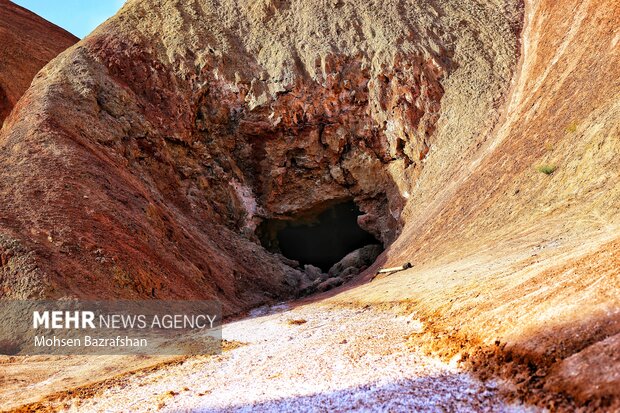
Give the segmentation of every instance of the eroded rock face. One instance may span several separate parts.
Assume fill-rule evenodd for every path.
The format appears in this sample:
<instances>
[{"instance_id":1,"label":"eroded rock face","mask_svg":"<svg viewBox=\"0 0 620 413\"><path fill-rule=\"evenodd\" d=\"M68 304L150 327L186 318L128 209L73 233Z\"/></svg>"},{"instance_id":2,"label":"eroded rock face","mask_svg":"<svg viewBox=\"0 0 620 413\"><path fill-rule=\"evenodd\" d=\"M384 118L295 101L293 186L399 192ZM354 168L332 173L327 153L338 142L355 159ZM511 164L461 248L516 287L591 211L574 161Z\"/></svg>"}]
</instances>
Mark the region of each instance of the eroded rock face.
<instances>
[{"instance_id":1,"label":"eroded rock face","mask_svg":"<svg viewBox=\"0 0 620 413\"><path fill-rule=\"evenodd\" d=\"M60 53L78 41L76 37L25 9L7 0L0 0L0 127L15 104L26 90L37 72L46 64Z\"/></svg>"},{"instance_id":2,"label":"eroded rock face","mask_svg":"<svg viewBox=\"0 0 620 413\"><path fill-rule=\"evenodd\" d=\"M1 292L3 297L57 296L220 298L229 313L275 298L295 295L303 281L303 273L261 247L255 232L262 220L317 213L337 201L353 199L364 213L359 224L387 245L396 239L402 225L401 213L437 139L450 131L441 121L456 122L464 110L472 121L459 123L459 134L450 133L455 141L470 139L492 105L504 94L516 60L520 7L507 0L501 8L482 2L443 1L433 5L395 0L384 2L326 2L319 6L305 2L188 2L169 0L148 2L129 1L117 16L43 70L19 106L15 120L0 136L2 236L11 247ZM485 86L464 106L472 78Z\"/></svg>"},{"instance_id":3,"label":"eroded rock face","mask_svg":"<svg viewBox=\"0 0 620 413\"><path fill-rule=\"evenodd\" d=\"M173 176L166 177L166 181L180 176L199 193L209 186L210 199L195 200L218 216L221 222L235 229L251 233L263 218L289 218L292 214L319 212L334 201L353 198L367 214L359 220L363 227L385 243L393 241L398 233L400 212L405 202L386 166L396 163L412 170L419 168L437 120L443 89L440 83L448 68L441 68L431 56L427 61L417 55L395 56L391 65L403 63L396 75L385 69L374 75L364 65L364 56L328 55L315 63L316 77L308 78L302 73L292 81L253 78L245 79L224 65L220 58L208 56L198 74L182 74L190 80L182 85L170 70L147 54L150 44L118 45L118 49L103 42L108 39L95 36L93 43L96 52L116 81L127 85L149 110L145 114L150 123L157 126L156 136L141 136L147 143L135 146L132 142L115 142L130 148L129 160L149 159L152 174L162 173L160 162L152 159L154 153L169 158ZM97 102L116 119L125 118L120 102L103 97ZM130 56L120 60L108 54L122 51ZM171 84L185 89L182 94L169 88ZM145 68L154 67L156 72L146 74ZM148 134L128 129L126 133ZM162 129L172 136L161 136Z\"/></svg>"}]
</instances>

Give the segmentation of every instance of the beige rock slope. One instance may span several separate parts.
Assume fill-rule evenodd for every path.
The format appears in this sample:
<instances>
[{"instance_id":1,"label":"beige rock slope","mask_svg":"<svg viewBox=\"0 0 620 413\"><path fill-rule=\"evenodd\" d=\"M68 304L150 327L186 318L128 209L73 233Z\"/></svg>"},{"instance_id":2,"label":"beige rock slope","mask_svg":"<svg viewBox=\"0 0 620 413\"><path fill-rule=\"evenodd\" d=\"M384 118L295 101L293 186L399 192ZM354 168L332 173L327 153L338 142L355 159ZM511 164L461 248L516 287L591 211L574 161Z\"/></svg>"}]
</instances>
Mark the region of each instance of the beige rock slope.
<instances>
[{"instance_id":1,"label":"beige rock slope","mask_svg":"<svg viewBox=\"0 0 620 413\"><path fill-rule=\"evenodd\" d=\"M426 1L214 1L129 1L118 15L43 70L0 134L0 245L3 273L0 296L219 297L229 314L295 292L302 274L258 245L256 227L267 218L284 219L320 211L337 200L354 199L365 213L359 223L387 244L387 252L355 285L329 299L338 305L394 306L423 318L427 329L411 342L451 356L457 353L482 374L496 373L515 380L514 394L554 404L560 391L593 408L618 402L619 264L618 245L620 70L620 7L613 1ZM399 265L408 260L415 268L368 282L380 265Z\"/></svg>"},{"instance_id":2,"label":"beige rock slope","mask_svg":"<svg viewBox=\"0 0 620 413\"><path fill-rule=\"evenodd\" d=\"M76 37L27 10L7 0L0 0L0 126L15 104L29 86L33 78L41 68L60 53L78 41Z\"/></svg>"},{"instance_id":3,"label":"beige rock slope","mask_svg":"<svg viewBox=\"0 0 620 413\"><path fill-rule=\"evenodd\" d=\"M475 367L521 378L517 391L539 389L564 391L590 406L619 399L620 375L618 336L620 332L620 259L618 242L620 123L620 55L618 25L620 7L614 2L537 2L526 2L526 23L522 36L522 59L501 119L490 134L481 135L479 143L458 162L442 163L429 161L414 196L420 199L406 210L403 234L388 250L387 265L410 261L417 265L413 269L352 290L336 298L341 302L358 301L365 303L410 302L409 309L426 318L434 347L449 344L448 354L461 352ZM449 139L438 144L436 157L453 146ZM557 167L550 176L538 171L541 166Z\"/></svg>"}]
</instances>

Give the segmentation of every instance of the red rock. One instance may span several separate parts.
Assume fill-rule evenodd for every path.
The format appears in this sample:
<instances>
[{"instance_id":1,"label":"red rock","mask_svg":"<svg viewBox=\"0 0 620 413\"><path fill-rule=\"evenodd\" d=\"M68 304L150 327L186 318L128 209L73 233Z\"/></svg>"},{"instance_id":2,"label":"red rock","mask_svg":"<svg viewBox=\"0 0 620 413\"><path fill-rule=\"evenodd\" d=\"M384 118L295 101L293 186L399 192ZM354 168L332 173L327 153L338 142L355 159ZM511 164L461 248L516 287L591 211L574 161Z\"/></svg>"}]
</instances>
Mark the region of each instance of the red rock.
<instances>
[{"instance_id":1,"label":"red rock","mask_svg":"<svg viewBox=\"0 0 620 413\"><path fill-rule=\"evenodd\" d=\"M29 11L7 0L0 0L0 126L8 115L15 104L26 90L37 72L46 64L64 50L76 43L79 39L69 33Z\"/></svg>"}]
</instances>

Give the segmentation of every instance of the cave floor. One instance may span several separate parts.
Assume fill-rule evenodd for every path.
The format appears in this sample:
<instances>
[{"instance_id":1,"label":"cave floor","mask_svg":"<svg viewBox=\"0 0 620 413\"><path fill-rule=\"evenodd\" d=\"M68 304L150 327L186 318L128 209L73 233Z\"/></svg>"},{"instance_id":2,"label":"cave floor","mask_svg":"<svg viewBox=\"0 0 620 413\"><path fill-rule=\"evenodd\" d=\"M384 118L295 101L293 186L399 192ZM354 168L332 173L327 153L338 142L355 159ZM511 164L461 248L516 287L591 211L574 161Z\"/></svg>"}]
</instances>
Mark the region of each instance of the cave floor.
<instances>
[{"instance_id":1,"label":"cave floor","mask_svg":"<svg viewBox=\"0 0 620 413\"><path fill-rule=\"evenodd\" d=\"M401 315L373 308L339 308L319 303L292 308L285 304L254 310L247 318L226 324L223 329L223 339L239 344L217 356L192 357L180 364L174 363L132 374L128 378L101 388L89 398L63 400L61 408L71 411L164 411L168 412L189 411L217 412L242 411L278 412L283 411L408 411L509 412L538 411L534 407L510 403L501 397L498 382L482 382L458 367L456 362L447 362L425 355L410 338L425 328L413 315Z\"/></svg>"}]
</instances>

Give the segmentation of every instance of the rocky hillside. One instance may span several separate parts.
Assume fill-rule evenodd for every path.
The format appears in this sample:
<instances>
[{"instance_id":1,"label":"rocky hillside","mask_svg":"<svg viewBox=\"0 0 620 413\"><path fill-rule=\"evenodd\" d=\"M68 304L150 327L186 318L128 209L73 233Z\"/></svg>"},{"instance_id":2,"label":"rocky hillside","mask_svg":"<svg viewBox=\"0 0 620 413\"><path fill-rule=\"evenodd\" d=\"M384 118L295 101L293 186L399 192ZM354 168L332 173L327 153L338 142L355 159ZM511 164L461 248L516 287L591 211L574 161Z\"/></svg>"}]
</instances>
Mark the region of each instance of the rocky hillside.
<instances>
[{"instance_id":1,"label":"rocky hillside","mask_svg":"<svg viewBox=\"0 0 620 413\"><path fill-rule=\"evenodd\" d=\"M349 291L337 298L340 303L408 303L408 309L425 318L428 329L422 344L447 356L457 355L486 376L490 372L517 379L516 393L551 399L546 390L561 391L592 408L618 402L620 383L620 302L617 292L620 287L620 139L620 35L617 29L620 19L620 7L615 1L526 1L525 25L521 37L521 58L498 124L488 133L479 135L464 149L448 138L437 142L436 153L430 157L404 214L404 232L387 252L387 266L412 261L415 268ZM439 124L449 123L449 119L441 118Z\"/></svg>"},{"instance_id":2,"label":"rocky hillside","mask_svg":"<svg viewBox=\"0 0 620 413\"><path fill-rule=\"evenodd\" d=\"M521 11L518 5L447 1L436 5L407 5L399 1L364 4L329 2L318 8L305 2L203 2L198 5L179 1L129 2L116 16L41 72L3 133L1 143L2 246L8 263L2 287L4 297L80 295L118 297L220 297L229 311L238 311L273 297L292 296L304 275L257 243L256 225L269 218L285 219L321 211L338 200L355 200L365 214L359 223L386 245L395 240L403 224L400 214L437 141L447 135L464 145L483 127L493 125L492 108L502 102L517 59ZM449 128L439 122L442 112L456 121L463 112L468 115Z\"/></svg>"},{"instance_id":3,"label":"rocky hillside","mask_svg":"<svg viewBox=\"0 0 620 413\"><path fill-rule=\"evenodd\" d=\"M76 37L25 9L7 0L0 0L0 127L13 107L29 86L36 73L46 64L60 53L78 41Z\"/></svg>"},{"instance_id":4,"label":"rocky hillside","mask_svg":"<svg viewBox=\"0 0 620 413\"><path fill-rule=\"evenodd\" d=\"M41 71L0 134L0 251L2 258L0 297L218 297L229 314L275 299L296 296L306 276L295 264L261 247L258 228L269 219L288 220L317 214L336 202L353 200L364 213L358 222L388 249L358 281L358 285L330 299L337 305L404 306L424 320L424 345L449 357L457 355L482 375L497 374L515 380L514 394L554 404L557 392L590 406L616 403L620 366L617 359L620 328L619 222L620 36L620 8L615 1L548 0L320 1L234 1L132 0L112 19ZM370 281L379 267L399 265L411 261L412 269Z\"/></svg>"}]
</instances>

